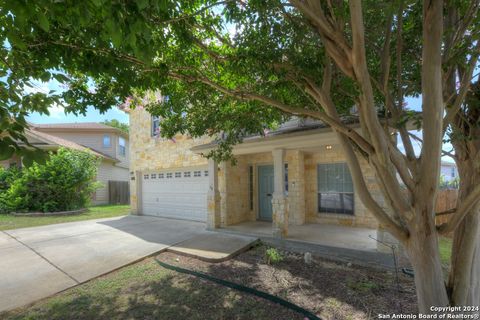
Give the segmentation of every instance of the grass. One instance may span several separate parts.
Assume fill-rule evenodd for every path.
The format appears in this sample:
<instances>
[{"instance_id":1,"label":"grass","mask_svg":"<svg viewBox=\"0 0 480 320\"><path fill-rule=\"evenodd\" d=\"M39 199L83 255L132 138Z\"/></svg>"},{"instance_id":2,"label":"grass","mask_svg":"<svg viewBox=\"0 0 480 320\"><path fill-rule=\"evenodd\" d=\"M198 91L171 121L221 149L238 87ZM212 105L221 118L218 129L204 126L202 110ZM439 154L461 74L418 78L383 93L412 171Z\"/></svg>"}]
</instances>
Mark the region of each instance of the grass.
<instances>
[{"instance_id":1,"label":"grass","mask_svg":"<svg viewBox=\"0 0 480 320\"><path fill-rule=\"evenodd\" d=\"M443 237L439 237L439 245L440 257L443 265L448 265L450 264L450 260L452 247L452 240L451 238Z\"/></svg>"},{"instance_id":2,"label":"grass","mask_svg":"<svg viewBox=\"0 0 480 320\"><path fill-rule=\"evenodd\" d=\"M58 320L63 319L190 319L302 319L304 318L284 308L261 299L201 280L197 278L165 269L158 264L152 257L139 263L126 267L108 275L96 279L39 302L31 306L0 314L0 318L13 320L40 319Z\"/></svg>"},{"instance_id":3,"label":"grass","mask_svg":"<svg viewBox=\"0 0 480 320\"><path fill-rule=\"evenodd\" d=\"M18 217L7 214L0 214L0 230L5 230L46 225L68 222L87 220L93 219L114 217L129 214L130 210L130 205L103 205L101 206L96 206L90 207L88 211L79 215L67 216L30 217Z\"/></svg>"}]
</instances>

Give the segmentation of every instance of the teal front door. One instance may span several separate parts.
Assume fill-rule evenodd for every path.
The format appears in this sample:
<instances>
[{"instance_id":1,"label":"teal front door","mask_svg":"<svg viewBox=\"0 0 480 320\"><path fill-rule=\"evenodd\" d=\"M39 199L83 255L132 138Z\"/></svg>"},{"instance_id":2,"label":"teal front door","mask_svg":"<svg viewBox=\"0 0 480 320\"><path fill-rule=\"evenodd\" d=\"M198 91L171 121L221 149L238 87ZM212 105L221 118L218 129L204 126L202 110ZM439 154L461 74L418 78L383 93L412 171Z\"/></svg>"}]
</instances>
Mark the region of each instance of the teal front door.
<instances>
[{"instance_id":1,"label":"teal front door","mask_svg":"<svg viewBox=\"0 0 480 320\"><path fill-rule=\"evenodd\" d=\"M265 165L261 166L258 166L258 182L259 216L259 220L272 221L272 199L274 184L274 176L273 165Z\"/></svg>"}]
</instances>

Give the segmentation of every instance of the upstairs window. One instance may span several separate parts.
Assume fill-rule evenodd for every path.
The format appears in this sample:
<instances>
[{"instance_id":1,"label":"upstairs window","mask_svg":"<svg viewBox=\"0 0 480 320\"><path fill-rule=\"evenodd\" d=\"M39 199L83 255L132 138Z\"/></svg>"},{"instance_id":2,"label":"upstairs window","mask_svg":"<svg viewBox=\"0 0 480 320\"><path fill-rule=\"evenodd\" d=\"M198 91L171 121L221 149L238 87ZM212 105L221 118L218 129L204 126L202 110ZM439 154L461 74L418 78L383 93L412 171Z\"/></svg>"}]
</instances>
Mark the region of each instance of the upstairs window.
<instances>
[{"instance_id":1,"label":"upstairs window","mask_svg":"<svg viewBox=\"0 0 480 320\"><path fill-rule=\"evenodd\" d=\"M106 148L112 147L111 146L111 139L110 135L104 135L103 138L103 147Z\"/></svg>"},{"instance_id":2,"label":"upstairs window","mask_svg":"<svg viewBox=\"0 0 480 320\"><path fill-rule=\"evenodd\" d=\"M156 137L160 136L160 117L158 116L152 116L152 121L151 133L152 137Z\"/></svg>"},{"instance_id":3,"label":"upstairs window","mask_svg":"<svg viewBox=\"0 0 480 320\"><path fill-rule=\"evenodd\" d=\"M288 165L286 162L284 165L284 177L285 191L285 195L288 196L288 190L289 192L288 185Z\"/></svg>"},{"instance_id":4,"label":"upstairs window","mask_svg":"<svg viewBox=\"0 0 480 320\"><path fill-rule=\"evenodd\" d=\"M123 137L119 137L119 154L123 156L127 155L126 154L126 141Z\"/></svg>"}]
</instances>

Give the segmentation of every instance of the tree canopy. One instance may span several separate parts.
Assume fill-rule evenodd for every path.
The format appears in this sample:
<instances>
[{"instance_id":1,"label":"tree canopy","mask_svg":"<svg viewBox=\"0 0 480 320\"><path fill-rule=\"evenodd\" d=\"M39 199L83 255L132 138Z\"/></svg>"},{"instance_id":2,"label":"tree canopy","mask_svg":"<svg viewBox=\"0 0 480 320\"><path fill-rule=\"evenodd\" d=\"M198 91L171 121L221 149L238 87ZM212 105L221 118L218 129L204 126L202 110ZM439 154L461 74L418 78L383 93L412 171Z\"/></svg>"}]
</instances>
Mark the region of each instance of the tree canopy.
<instances>
[{"instance_id":1,"label":"tree canopy","mask_svg":"<svg viewBox=\"0 0 480 320\"><path fill-rule=\"evenodd\" d=\"M129 125L120 121L116 119L110 119L112 120L107 120L102 122L103 124L116 128L120 129L122 131L127 134L129 133Z\"/></svg>"}]
</instances>

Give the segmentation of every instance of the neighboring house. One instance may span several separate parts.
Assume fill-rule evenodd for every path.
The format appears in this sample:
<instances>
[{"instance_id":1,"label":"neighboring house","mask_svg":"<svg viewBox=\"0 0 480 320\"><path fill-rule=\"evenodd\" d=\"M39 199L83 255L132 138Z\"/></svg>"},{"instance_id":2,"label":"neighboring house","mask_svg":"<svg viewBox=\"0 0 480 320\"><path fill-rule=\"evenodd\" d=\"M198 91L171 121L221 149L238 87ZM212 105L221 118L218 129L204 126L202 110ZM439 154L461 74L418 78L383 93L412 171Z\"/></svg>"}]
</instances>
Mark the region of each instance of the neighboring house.
<instances>
[{"instance_id":1,"label":"neighboring house","mask_svg":"<svg viewBox=\"0 0 480 320\"><path fill-rule=\"evenodd\" d=\"M257 136L248 138L232 149L237 161L236 166L226 162L218 164L201 156L216 145L207 137L193 139L184 135L178 135L172 140L159 137L159 119L138 108L130 111L131 165L131 199L132 213L198 221L205 221L210 229L226 227L245 222L268 221L272 223L274 236L282 237L287 234L289 225L302 225L308 223L320 223L377 228L378 222L358 198L342 151L334 132L318 122L293 119L265 137ZM366 162L362 160L362 166L368 187L380 203L384 204L372 170Z\"/></svg>"},{"instance_id":2,"label":"neighboring house","mask_svg":"<svg viewBox=\"0 0 480 320\"><path fill-rule=\"evenodd\" d=\"M30 144L41 149L54 151L61 147L91 152L102 159L97 172L97 181L101 182L103 187L97 190L93 197L94 204L105 204L109 203L109 192L108 187L109 181L129 181L129 139L127 134L116 128L98 123L65 123L63 124L30 124L30 128L26 132L26 136ZM0 165L4 167L16 166L21 167L21 159L14 157L8 160L0 161Z\"/></svg>"},{"instance_id":3,"label":"neighboring house","mask_svg":"<svg viewBox=\"0 0 480 320\"><path fill-rule=\"evenodd\" d=\"M441 170L440 175L443 176L446 182L449 182L458 178L458 170L456 165L454 162L442 161L441 164Z\"/></svg>"}]
</instances>

